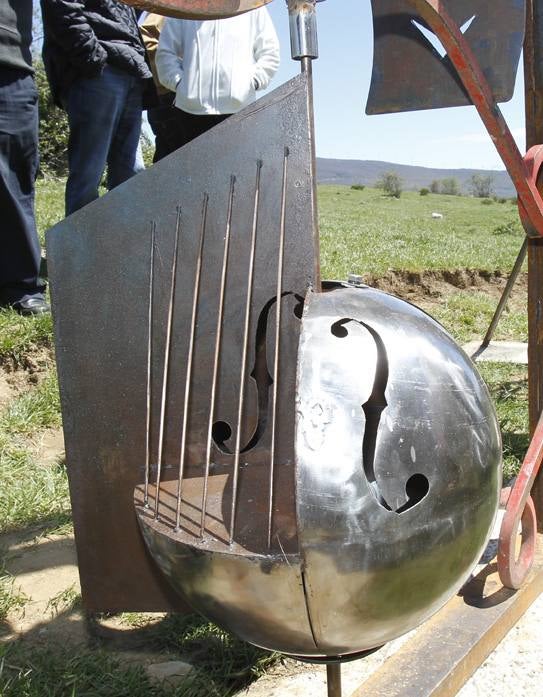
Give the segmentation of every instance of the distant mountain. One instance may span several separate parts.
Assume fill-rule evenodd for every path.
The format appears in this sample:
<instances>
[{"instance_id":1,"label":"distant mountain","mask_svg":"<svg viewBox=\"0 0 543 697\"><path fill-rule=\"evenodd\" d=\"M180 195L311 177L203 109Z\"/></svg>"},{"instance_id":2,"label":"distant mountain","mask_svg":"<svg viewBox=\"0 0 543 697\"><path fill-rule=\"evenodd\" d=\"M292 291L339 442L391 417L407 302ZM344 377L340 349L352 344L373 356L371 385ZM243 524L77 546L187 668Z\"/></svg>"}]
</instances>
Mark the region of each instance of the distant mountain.
<instances>
[{"instance_id":1,"label":"distant mountain","mask_svg":"<svg viewBox=\"0 0 543 697\"><path fill-rule=\"evenodd\" d=\"M469 194L469 180L475 174L486 176L490 175L494 177L493 187L495 195L502 197L510 197L515 195L515 190L507 172L502 170L448 169L437 169L378 161L348 160L317 158L317 174L318 182L322 184L343 185L362 184L368 186L374 186L384 173L393 172L400 176L405 190L418 190L424 187L429 188L431 181L449 178L456 178L463 194Z\"/></svg>"}]
</instances>

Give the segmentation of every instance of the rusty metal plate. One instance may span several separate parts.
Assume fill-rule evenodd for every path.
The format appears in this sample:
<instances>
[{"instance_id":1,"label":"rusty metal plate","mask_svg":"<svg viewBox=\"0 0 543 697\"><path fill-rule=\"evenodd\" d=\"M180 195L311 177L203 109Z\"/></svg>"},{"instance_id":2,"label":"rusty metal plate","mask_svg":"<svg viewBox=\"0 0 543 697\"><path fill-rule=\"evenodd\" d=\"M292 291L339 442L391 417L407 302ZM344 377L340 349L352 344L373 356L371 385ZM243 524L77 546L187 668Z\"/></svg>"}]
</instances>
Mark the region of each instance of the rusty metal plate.
<instances>
[{"instance_id":1,"label":"rusty metal plate","mask_svg":"<svg viewBox=\"0 0 543 697\"><path fill-rule=\"evenodd\" d=\"M317 284L315 192L307 76L302 74L48 231L47 241L66 452L84 604L89 610L166 610L183 606L169 591L144 548L133 506L133 489L144 482L147 433L154 464L162 438L162 480L174 480L178 473L195 275L204 201L206 216L201 272L200 304L193 349L191 412L194 416L187 445L186 477L197 477L201 472L202 415L208 412L213 369L216 319L226 227L231 237L226 278L222 343L215 414L224 427L214 435L218 453L214 467L231 461L234 444L224 424L232 427L237 417L249 256L254 217L255 181L259 181L258 225L249 321L248 365L250 377L245 388L244 448L243 463L259 463L269 455L269 382L273 363L278 264L279 230L284 231L284 250L281 333L282 372L278 400L276 457L286 466L285 476L292 478L296 361L301 303L309 285ZM147 431L150 253L152 230L155 236L154 289L152 300L151 420ZM179 248L172 313L169 371L164 375L173 257L178 230Z\"/></svg>"},{"instance_id":2,"label":"rusty metal plate","mask_svg":"<svg viewBox=\"0 0 543 697\"><path fill-rule=\"evenodd\" d=\"M142 9L173 17L198 20L213 19L235 16L268 4L272 0L125 0L126 4Z\"/></svg>"},{"instance_id":3,"label":"rusty metal plate","mask_svg":"<svg viewBox=\"0 0 543 697\"><path fill-rule=\"evenodd\" d=\"M372 0L374 35L374 59L370 91L366 108L366 114L377 114L468 105L471 103L448 56L444 52L441 45L417 12L416 3L410 0ZM515 77L523 43L525 24L525 0L496 0L490 4L487 0L447 0L443 5L462 30L489 84L495 101L502 102L511 99L514 89Z\"/></svg>"}]
</instances>

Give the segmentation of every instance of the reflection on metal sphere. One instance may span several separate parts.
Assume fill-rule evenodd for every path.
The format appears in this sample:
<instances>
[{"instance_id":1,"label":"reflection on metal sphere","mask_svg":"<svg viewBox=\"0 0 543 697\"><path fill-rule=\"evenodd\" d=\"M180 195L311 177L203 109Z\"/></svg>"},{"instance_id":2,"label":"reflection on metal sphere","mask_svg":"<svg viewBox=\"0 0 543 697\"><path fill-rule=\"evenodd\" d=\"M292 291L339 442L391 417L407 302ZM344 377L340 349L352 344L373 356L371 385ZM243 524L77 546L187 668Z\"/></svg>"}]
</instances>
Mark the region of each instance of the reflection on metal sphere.
<instances>
[{"instance_id":1,"label":"reflection on metal sphere","mask_svg":"<svg viewBox=\"0 0 543 697\"><path fill-rule=\"evenodd\" d=\"M419 309L388 294L366 287L336 284L327 292L306 296L297 361L297 374L293 521L284 523L273 547L221 540L219 535L202 538L188 528L174 531L139 505L139 521L152 555L171 582L195 609L256 645L313 659L343 657L376 647L412 629L438 610L464 583L485 548L498 505L501 482L501 443L496 417L487 389L469 359L439 324ZM288 494L282 480L287 465L277 468L276 494L278 519ZM266 518L265 508L257 504L241 523L245 532L260 529L259 511ZM210 478L210 498L220 502L214 510L229 509L220 499L228 491ZM258 499L258 475L254 474Z\"/></svg>"}]
</instances>

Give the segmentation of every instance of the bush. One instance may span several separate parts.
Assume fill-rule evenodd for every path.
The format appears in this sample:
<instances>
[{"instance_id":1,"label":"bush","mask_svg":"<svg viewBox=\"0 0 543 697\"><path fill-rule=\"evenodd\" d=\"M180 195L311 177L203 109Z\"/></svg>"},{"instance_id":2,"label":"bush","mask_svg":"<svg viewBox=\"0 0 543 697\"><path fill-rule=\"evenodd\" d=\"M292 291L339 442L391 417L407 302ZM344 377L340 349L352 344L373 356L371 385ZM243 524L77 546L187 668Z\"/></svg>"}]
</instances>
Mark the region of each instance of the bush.
<instances>
[{"instance_id":1,"label":"bush","mask_svg":"<svg viewBox=\"0 0 543 697\"><path fill-rule=\"evenodd\" d=\"M400 198L402 191L402 180L395 172L389 172L384 174L382 178L376 184L376 188L382 189L387 196L395 198Z\"/></svg>"},{"instance_id":2,"label":"bush","mask_svg":"<svg viewBox=\"0 0 543 697\"><path fill-rule=\"evenodd\" d=\"M66 113L54 104L45 73L43 62L38 59L35 63L35 76L39 99L39 140L40 162L40 173L56 176L65 176L67 172L68 121Z\"/></svg>"},{"instance_id":3,"label":"bush","mask_svg":"<svg viewBox=\"0 0 543 697\"><path fill-rule=\"evenodd\" d=\"M491 205L493 202L494 201L490 198L483 198L481 202L482 205Z\"/></svg>"},{"instance_id":4,"label":"bush","mask_svg":"<svg viewBox=\"0 0 543 697\"><path fill-rule=\"evenodd\" d=\"M443 194L456 196L460 195L460 189L459 184L456 178L450 177L451 178L446 178L441 181L441 193Z\"/></svg>"},{"instance_id":5,"label":"bush","mask_svg":"<svg viewBox=\"0 0 543 697\"><path fill-rule=\"evenodd\" d=\"M493 192L493 185L494 177L491 175L486 175L474 174L469 181L469 187L471 192L475 197L484 198L489 198Z\"/></svg>"},{"instance_id":6,"label":"bush","mask_svg":"<svg viewBox=\"0 0 543 697\"><path fill-rule=\"evenodd\" d=\"M427 196L430 192L431 191L427 188L421 188L419 193L420 193L421 196Z\"/></svg>"},{"instance_id":7,"label":"bush","mask_svg":"<svg viewBox=\"0 0 543 697\"><path fill-rule=\"evenodd\" d=\"M440 184L439 180L433 180L430 185L430 191L435 194L439 193L440 189Z\"/></svg>"},{"instance_id":8,"label":"bush","mask_svg":"<svg viewBox=\"0 0 543 697\"><path fill-rule=\"evenodd\" d=\"M365 185L359 184L354 184L349 187L353 190L357 190L362 191L365 189Z\"/></svg>"}]
</instances>

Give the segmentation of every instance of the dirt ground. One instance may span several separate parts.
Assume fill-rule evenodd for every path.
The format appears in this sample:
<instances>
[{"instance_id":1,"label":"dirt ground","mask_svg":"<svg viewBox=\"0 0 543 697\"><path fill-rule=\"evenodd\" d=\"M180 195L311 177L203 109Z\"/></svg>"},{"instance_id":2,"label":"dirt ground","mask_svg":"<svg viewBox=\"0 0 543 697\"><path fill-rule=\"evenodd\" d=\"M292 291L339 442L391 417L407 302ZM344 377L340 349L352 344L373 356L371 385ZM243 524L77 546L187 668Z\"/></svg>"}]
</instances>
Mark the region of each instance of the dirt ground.
<instances>
[{"instance_id":1,"label":"dirt ground","mask_svg":"<svg viewBox=\"0 0 543 697\"><path fill-rule=\"evenodd\" d=\"M27 599L24 610L12 612L3 628L0 640L7 641L20 637L32 642L52 644L87 644L93 635L109 636L111 649L123 660L149 665L182 658L155 654L146 651L140 640L132 641L137 632L113 618L90 625L79 607L72 607L80 589L73 537L60 535L45 537L36 536L36 530L27 532L0 536L0 548L7 550L6 569L14 576L14 584ZM542 595L459 693L459 697L541 697L543 693L541 682L543 663L543 599ZM503 290L507 279L499 274L462 271L461 272L389 273L377 279L366 278L366 282L416 303L427 310L459 288L471 288L489 295L497 300ZM247 697L320 697L326 694L325 669L285 659L243 693ZM343 669L344 693L347 697L407 639L409 635L390 644L364 660L345 665ZM9 366L0 367L0 410L10 400L40 378L39 357L35 367L29 365L23 370L11 370ZM44 467L52 465L63 457L63 440L61 430L49 429L32 442L37 461ZM512 311L525 307L526 274L519 279L511 305Z\"/></svg>"}]
</instances>

